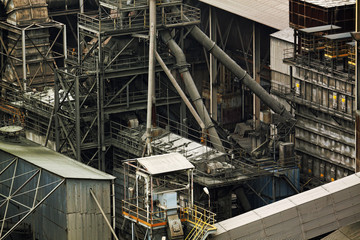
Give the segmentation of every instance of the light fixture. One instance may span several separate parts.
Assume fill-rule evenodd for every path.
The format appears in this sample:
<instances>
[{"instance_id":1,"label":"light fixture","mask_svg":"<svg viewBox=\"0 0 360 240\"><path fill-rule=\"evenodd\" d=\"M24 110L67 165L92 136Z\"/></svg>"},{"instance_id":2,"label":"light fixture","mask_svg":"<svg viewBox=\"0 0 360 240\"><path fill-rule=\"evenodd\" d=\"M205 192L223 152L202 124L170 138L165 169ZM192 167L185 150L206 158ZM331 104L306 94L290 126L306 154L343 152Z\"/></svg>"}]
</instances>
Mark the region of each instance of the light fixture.
<instances>
[{"instance_id":1,"label":"light fixture","mask_svg":"<svg viewBox=\"0 0 360 240\"><path fill-rule=\"evenodd\" d=\"M210 211L210 193L207 187L204 187L203 190L205 193L206 194L208 195L208 205Z\"/></svg>"}]
</instances>

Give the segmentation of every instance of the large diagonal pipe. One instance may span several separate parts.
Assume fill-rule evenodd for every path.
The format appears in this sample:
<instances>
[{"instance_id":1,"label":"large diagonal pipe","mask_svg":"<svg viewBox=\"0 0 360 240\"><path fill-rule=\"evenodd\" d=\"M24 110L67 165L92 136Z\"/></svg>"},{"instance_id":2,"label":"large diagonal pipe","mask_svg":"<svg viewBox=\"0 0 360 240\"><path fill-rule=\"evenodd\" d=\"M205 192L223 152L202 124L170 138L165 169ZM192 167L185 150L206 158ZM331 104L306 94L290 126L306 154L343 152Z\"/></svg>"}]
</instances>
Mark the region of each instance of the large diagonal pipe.
<instances>
[{"instance_id":1,"label":"large diagonal pipe","mask_svg":"<svg viewBox=\"0 0 360 240\"><path fill-rule=\"evenodd\" d=\"M179 72L181 76L185 83L185 85L192 100L198 113L204 122L209 133L209 138L213 145L218 151L225 152L225 150L219 137L214 125L204 104L195 84L191 75L189 71L188 66L185 55L182 50L172 38L169 31L161 31L161 37L163 41L169 48L175 56L177 64L179 68Z\"/></svg>"},{"instance_id":2,"label":"large diagonal pipe","mask_svg":"<svg viewBox=\"0 0 360 240\"><path fill-rule=\"evenodd\" d=\"M293 119L292 115L285 109L284 105L279 102L274 98L262 87L243 69L233 60L214 42L204 33L196 26L189 28L191 36L196 40L209 52L215 57L226 67L239 78L242 83L244 84L260 98L263 102L265 104L276 113L283 117L285 121L289 121Z\"/></svg>"}]
</instances>

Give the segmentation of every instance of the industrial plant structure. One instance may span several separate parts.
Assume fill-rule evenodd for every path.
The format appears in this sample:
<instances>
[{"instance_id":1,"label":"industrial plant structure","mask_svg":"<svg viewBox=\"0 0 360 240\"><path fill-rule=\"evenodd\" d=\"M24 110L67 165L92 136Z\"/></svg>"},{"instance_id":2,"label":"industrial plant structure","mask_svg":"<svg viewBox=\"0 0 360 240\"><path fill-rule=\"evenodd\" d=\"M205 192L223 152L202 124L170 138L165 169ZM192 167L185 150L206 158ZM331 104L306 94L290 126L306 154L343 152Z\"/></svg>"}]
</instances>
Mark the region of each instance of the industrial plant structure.
<instances>
[{"instance_id":1,"label":"industrial plant structure","mask_svg":"<svg viewBox=\"0 0 360 240\"><path fill-rule=\"evenodd\" d=\"M356 100L356 44L351 33L355 30L355 0L273 0L269 1L171 0L2 0L0 15L1 91L0 104L1 130L0 149L0 239L23 234L23 239L162 239L205 239L211 236L216 239L293 237L308 239L359 221L360 204L355 201L360 183L356 174L355 120ZM330 215L337 215L336 224L320 224L315 228L307 226ZM287 221L296 231L289 233L277 225ZM317 204L321 207L312 215L305 211ZM320 215L325 208L328 214ZM44 227L48 221L52 227Z\"/></svg>"}]
</instances>

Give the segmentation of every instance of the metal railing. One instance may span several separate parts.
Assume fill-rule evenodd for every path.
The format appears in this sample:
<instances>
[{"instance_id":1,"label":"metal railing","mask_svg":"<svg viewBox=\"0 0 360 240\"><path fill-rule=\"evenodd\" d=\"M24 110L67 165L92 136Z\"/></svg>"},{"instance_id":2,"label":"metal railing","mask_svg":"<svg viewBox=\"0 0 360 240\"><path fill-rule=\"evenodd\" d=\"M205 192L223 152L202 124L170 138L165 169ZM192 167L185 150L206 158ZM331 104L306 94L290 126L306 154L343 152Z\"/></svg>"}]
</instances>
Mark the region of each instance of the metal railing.
<instances>
[{"instance_id":1,"label":"metal railing","mask_svg":"<svg viewBox=\"0 0 360 240\"><path fill-rule=\"evenodd\" d=\"M341 79L347 79L353 81L354 79L354 69L351 68L347 71L343 71L336 69L336 62L334 66L328 61L319 59L319 56L315 57L310 53L304 54L294 53L294 49L292 48L287 48L289 49L284 49L283 54L283 61L291 63L295 65L302 65L306 67L312 68L317 71L327 73L325 74L330 73L336 77L340 78Z\"/></svg>"},{"instance_id":2,"label":"metal railing","mask_svg":"<svg viewBox=\"0 0 360 240\"><path fill-rule=\"evenodd\" d=\"M202 239L208 234L206 233L214 232L216 231L216 227L214 226L215 222L215 218L216 214L210 211L195 205L194 204L193 208L188 207L180 210L180 217L183 221L187 221L193 225L193 227L185 239L185 240L189 239L193 240L198 239Z\"/></svg>"},{"instance_id":3,"label":"metal railing","mask_svg":"<svg viewBox=\"0 0 360 240\"><path fill-rule=\"evenodd\" d=\"M101 16L100 18L97 16L92 16L80 13L78 15L78 21L80 28L93 32L98 32L115 31L113 30L122 31L120 30L129 31L133 31L144 30L149 28L149 13L146 11L138 11L133 14L129 14L125 16L121 13L114 14L109 16ZM169 27L174 26L181 25L198 24L200 21L200 10L197 8L183 4L178 5L179 11L171 12L170 10L168 11L163 8L156 13L157 25L158 27L165 26Z\"/></svg>"},{"instance_id":4,"label":"metal railing","mask_svg":"<svg viewBox=\"0 0 360 240\"><path fill-rule=\"evenodd\" d=\"M111 6L115 9L118 9L124 11L129 11L138 8L144 7L148 7L148 0L130 0L132 1L126 0L101 0L100 3L101 4L105 4L109 6ZM163 5L178 4L182 2L181 0L156 0L156 5Z\"/></svg>"},{"instance_id":5,"label":"metal railing","mask_svg":"<svg viewBox=\"0 0 360 240\"><path fill-rule=\"evenodd\" d=\"M347 111L349 110L347 108L343 111L323 105L324 104L317 103L313 101L305 99L304 96L298 95L295 94L293 90L286 86L280 84L274 83L272 83L272 87L271 92L288 100L297 104L305 105L306 106L319 110L323 112L332 114L332 115L344 118L352 121L355 117L355 111L351 110L349 114ZM355 98L351 97L349 98L354 104L354 99ZM327 100L330 101L331 99ZM338 106L336 107L339 107L339 103Z\"/></svg>"},{"instance_id":6,"label":"metal railing","mask_svg":"<svg viewBox=\"0 0 360 240\"><path fill-rule=\"evenodd\" d=\"M167 222L166 217L167 216L166 211L158 211L154 212L148 211L145 209L139 207L127 201L123 200L122 203L122 214L127 218L133 221L135 221L150 228L162 226L166 226Z\"/></svg>"}]
</instances>

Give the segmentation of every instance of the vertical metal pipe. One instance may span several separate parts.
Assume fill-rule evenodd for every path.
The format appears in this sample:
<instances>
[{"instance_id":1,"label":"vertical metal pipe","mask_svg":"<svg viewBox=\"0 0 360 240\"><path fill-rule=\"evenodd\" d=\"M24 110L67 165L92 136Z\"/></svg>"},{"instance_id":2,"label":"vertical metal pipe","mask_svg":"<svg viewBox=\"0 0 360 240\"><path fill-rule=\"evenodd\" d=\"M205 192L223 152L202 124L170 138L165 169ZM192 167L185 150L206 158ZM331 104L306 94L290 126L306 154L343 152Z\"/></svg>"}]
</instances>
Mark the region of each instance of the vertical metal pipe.
<instances>
[{"instance_id":1,"label":"vertical metal pipe","mask_svg":"<svg viewBox=\"0 0 360 240\"><path fill-rule=\"evenodd\" d=\"M131 222L131 229L132 235L131 239L134 240L135 240L135 236L134 227L134 222Z\"/></svg>"},{"instance_id":2,"label":"vertical metal pipe","mask_svg":"<svg viewBox=\"0 0 360 240\"><path fill-rule=\"evenodd\" d=\"M149 203L149 182L150 178L148 177L146 177L145 180L145 194L146 194L145 198L146 212L147 222L149 222L149 214L150 210Z\"/></svg>"},{"instance_id":3,"label":"vertical metal pipe","mask_svg":"<svg viewBox=\"0 0 360 240\"><path fill-rule=\"evenodd\" d=\"M80 9L80 13L84 13L84 0L79 0L79 3L80 7L79 5Z\"/></svg>"},{"instance_id":4,"label":"vertical metal pipe","mask_svg":"<svg viewBox=\"0 0 360 240\"><path fill-rule=\"evenodd\" d=\"M27 88L26 84L27 78L26 61L26 51L25 34L25 29L22 29L22 59L23 75L23 89L26 93L26 88Z\"/></svg>"},{"instance_id":5,"label":"vertical metal pipe","mask_svg":"<svg viewBox=\"0 0 360 240\"><path fill-rule=\"evenodd\" d=\"M193 192L193 170L191 170L190 173L191 181L190 185L191 191L191 198L190 207L193 208L194 199Z\"/></svg>"},{"instance_id":6,"label":"vertical metal pipe","mask_svg":"<svg viewBox=\"0 0 360 240\"><path fill-rule=\"evenodd\" d=\"M150 210L152 214L154 211L153 204L153 178L154 177L150 176L150 202L151 206ZM152 225L152 221L153 217L151 214L150 220L151 218L151 223Z\"/></svg>"},{"instance_id":7,"label":"vertical metal pipe","mask_svg":"<svg viewBox=\"0 0 360 240\"><path fill-rule=\"evenodd\" d=\"M55 70L54 79L54 108L55 126L55 145L56 151L59 151L60 147L60 142L59 123L59 117L58 113L59 109L59 85L58 74Z\"/></svg>"},{"instance_id":8,"label":"vertical metal pipe","mask_svg":"<svg viewBox=\"0 0 360 240\"><path fill-rule=\"evenodd\" d=\"M79 78L77 75L75 78L75 121L76 127L75 125L76 133L76 160L81 162L81 141L80 122L80 103L79 84Z\"/></svg>"},{"instance_id":9,"label":"vertical metal pipe","mask_svg":"<svg viewBox=\"0 0 360 240\"><path fill-rule=\"evenodd\" d=\"M82 54L81 54L82 52L80 48L81 48L80 30L79 26L79 22L77 20L77 40L78 38L77 44L78 50L77 48L78 56L78 65L81 66L81 62ZM82 72L82 68L80 66L80 72Z\"/></svg>"},{"instance_id":10,"label":"vertical metal pipe","mask_svg":"<svg viewBox=\"0 0 360 240\"><path fill-rule=\"evenodd\" d=\"M115 181L116 180L112 179L112 206L113 209L112 220L113 229L115 230L116 226L116 209L115 202L116 204L115 197Z\"/></svg>"},{"instance_id":11,"label":"vertical metal pipe","mask_svg":"<svg viewBox=\"0 0 360 240\"><path fill-rule=\"evenodd\" d=\"M146 145L149 156L152 154L151 143L151 138L152 116L153 106L155 103L155 64L154 51L156 47L155 41L156 23L156 0L150 0L149 3L150 26L149 33L149 57L148 80L148 92L147 113L146 136L147 137L146 141Z\"/></svg>"},{"instance_id":12,"label":"vertical metal pipe","mask_svg":"<svg viewBox=\"0 0 360 240\"><path fill-rule=\"evenodd\" d=\"M65 24L61 25L63 26L63 45L64 61L64 67L66 67L67 53L67 33L66 26Z\"/></svg>"},{"instance_id":13,"label":"vertical metal pipe","mask_svg":"<svg viewBox=\"0 0 360 240\"><path fill-rule=\"evenodd\" d=\"M101 151L102 153L101 146L101 131L100 124L101 126L100 108L100 84L99 67L99 63L98 59L95 60L96 68L96 78L97 92L96 90L97 96L97 135L98 159L98 169L101 169Z\"/></svg>"},{"instance_id":14,"label":"vertical metal pipe","mask_svg":"<svg viewBox=\"0 0 360 240\"><path fill-rule=\"evenodd\" d=\"M127 85L126 88L126 98L127 108L129 108L129 85Z\"/></svg>"},{"instance_id":15,"label":"vertical metal pipe","mask_svg":"<svg viewBox=\"0 0 360 240\"><path fill-rule=\"evenodd\" d=\"M105 141L105 124L104 105L104 84L103 71L101 71L100 74L101 74L100 81L100 124L101 142L101 170L103 171L107 170L105 168L105 154L106 150ZM103 69L102 66L104 65L101 65L101 69Z\"/></svg>"},{"instance_id":16,"label":"vertical metal pipe","mask_svg":"<svg viewBox=\"0 0 360 240\"><path fill-rule=\"evenodd\" d=\"M211 53L209 53L209 66L210 84L210 96L209 94L210 102L210 117L213 118L213 57ZM212 8L209 4L209 36L212 41Z\"/></svg>"},{"instance_id":17,"label":"vertical metal pipe","mask_svg":"<svg viewBox=\"0 0 360 240\"><path fill-rule=\"evenodd\" d=\"M360 75L360 68L359 66L360 62L359 45L359 41L356 41L355 45L356 63L355 79L356 91L356 101L355 122L355 128L356 148L355 172L359 172L360 170L360 83L359 79ZM357 0L356 3L356 27L355 32L360 32L360 9L359 0Z\"/></svg>"}]
</instances>

